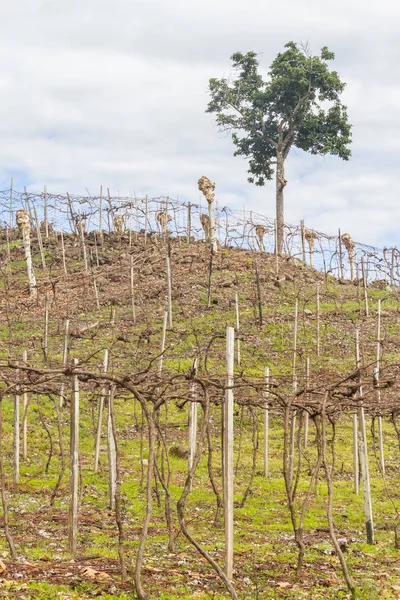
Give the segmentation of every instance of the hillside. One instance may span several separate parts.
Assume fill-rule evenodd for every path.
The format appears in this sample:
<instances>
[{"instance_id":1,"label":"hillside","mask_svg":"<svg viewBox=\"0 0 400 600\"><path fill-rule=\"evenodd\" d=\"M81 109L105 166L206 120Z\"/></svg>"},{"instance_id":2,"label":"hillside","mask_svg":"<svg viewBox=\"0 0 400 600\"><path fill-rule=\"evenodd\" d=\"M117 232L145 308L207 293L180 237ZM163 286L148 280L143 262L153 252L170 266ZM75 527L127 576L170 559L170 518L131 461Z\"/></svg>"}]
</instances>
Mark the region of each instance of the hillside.
<instances>
[{"instance_id":1,"label":"hillside","mask_svg":"<svg viewBox=\"0 0 400 600\"><path fill-rule=\"evenodd\" d=\"M0 584L0 597L49 598L132 597L132 591L160 598L229 598L229 592L210 561L224 567L224 532L222 518L221 407L225 392L226 327L235 327L234 438L234 592L240 598L350 598L327 526L327 481L330 473L334 483L333 518L336 535L356 589L352 597L399 598L398 576L397 503L400 494L398 465L399 437L397 394L399 287L370 281L366 292L359 281L339 280L319 272L288 256L275 259L274 255L224 246L211 259L209 246L205 242L140 233L104 233L104 244L93 231L80 236L52 231L43 236L43 254L35 237L32 242L38 297L29 296L22 240L16 229L1 238L1 363L3 495L8 504L8 520L16 555L3 537L4 578ZM353 493L352 416L362 404L366 411L375 543L366 545L362 493ZM79 386L80 403L78 497L76 551L68 540L70 416L71 391ZM188 481L188 408L194 398L199 404L197 467ZM107 401L111 407L108 436L117 444L116 509L110 510L107 439ZM105 402L98 469L93 469L99 402ZM263 457L265 404L268 393L269 437L267 474ZM16 397L19 401L20 455L18 459L14 434ZM168 313L167 256L171 265L171 324ZM381 384L378 389L373 374L379 341ZM28 400L26 450L23 442L24 401ZM383 425L384 477L377 434ZM355 349L356 327L360 337L360 363L357 369ZM127 578L121 582L121 552L125 557ZM104 374L104 350L108 350L108 373ZM142 573L136 557L144 551ZM296 575L299 549L304 555ZM378 300L382 306L378 336ZM290 459L291 435L296 453ZM113 402L106 400L111 385ZM208 556L200 556L197 542ZM291 428L296 410L297 426ZM307 444L303 436L309 426Z\"/></svg>"}]
</instances>

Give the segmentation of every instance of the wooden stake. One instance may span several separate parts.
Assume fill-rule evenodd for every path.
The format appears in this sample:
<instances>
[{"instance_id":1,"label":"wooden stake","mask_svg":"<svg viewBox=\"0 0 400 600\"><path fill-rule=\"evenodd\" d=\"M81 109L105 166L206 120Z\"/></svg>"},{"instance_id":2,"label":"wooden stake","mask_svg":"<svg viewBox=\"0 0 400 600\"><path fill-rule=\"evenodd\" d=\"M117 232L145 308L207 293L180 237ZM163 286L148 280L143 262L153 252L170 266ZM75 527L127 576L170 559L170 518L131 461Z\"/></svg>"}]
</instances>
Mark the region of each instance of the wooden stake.
<instances>
[{"instance_id":1,"label":"wooden stake","mask_svg":"<svg viewBox=\"0 0 400 600\"><path fill-rule=\"evenodd\" d=\"M13 177L11 177L10 186L10 228L14 227L13 226Z\"/></svg>"},{"instance_id":2,"label":"wooden stake","mask_svg":"<svg viewBox=\"0 0 400 600\"><path fill-rule=\"evenodd\" d=\"M309 425L309 415L308 410L304 410L304 448L307 448L308 443ZM305 399L307 402L308 398L308 394L307 390L309 385L310 369L310 359L308 356L306 359L306 364L305 387L306 390L305 395Z\"/></svg>"},{"instance_id":3,"label":"wooden stake","mask_svg":"<svg viewBox=\"0 0 400 600\"><path fill-rule=\"evenodd\" d=\"M23 459L26 460L27 458L27 419L28 399L28 395L25 391L23 394L23 409L22 432L22 449ZM25 364L27 363L27 351L24 349L22 357Z\"/></svg>"},{"instance_id":4,"label":"wooden stake","mask_svg":"<svg viewBox=\"0 0 400 600\"><path fill-rule=\"evenodd\" d=\"M224 407L223 446L223 452L224 456L223 465L224 475L223 479L224 517L225 541L224 570L228 579L231 580L233 575L233 403L234 363L234 327L227 327L226 338L226 386Z\"/></svg>"},{"instance_id":5,"label":"wooden stake","mask_svg":"<svg viewBox=\"0 0 400 600\"><path fill-rule=\"evenodd\" d=\"M354 476L354 492L357 496L359 493L359 459L358 436L358 419L356 411L353 415L353 454Z\"/></svg>"},{"instance_id":6,"label":"wooden stake","mask_svg":"<svg viewBox=\"0 0 400 600\"><path fill-rule=\"evenodd\" d=\"M192 203L188 202L187 215L187 244L190 245L191 231L191 204Z\"/></svg>"},{"instance_id":7,"label":"wooden stake","mask_svg":"<svg viewBox=\"0 0 400 600\"><path fill-rule=\"evenodd\" d=\"M41 232L40 228L40 224L35 206L33 206L34 216L35 214L36 230L38 243L41 257L42 265L42 266L44 270L46 269L46 265L43 245Z\"/></svg>"},{"instance_id":8,"label":"wooden stake","mask_svg":"<svg viewBox=\"0 0 400 600\"><path fill-rule=\"evenodd\" d=\"M239 311L239 306L238 293L236 293L235 296L235 310L236 322L237 344L237 365L240 366L241 358L240 340L239 335L240 330Z\"/></svg>"},{"instance_id":9,"label":"wooden stake","mask_svg":"<svg viewBox=\"0 0 400 600\"><path fill-rule=\"evenodd\" d=\"M77 547L78 504L79 470L79 381L77 375L72 375L72 387L70 417L70 487L68 519L68 548L70 553L74 556L76 555ZM76 368L78 364L78 359L73 359L71 363L72 369Z\"/></svg>"},{"instance_id":10,"label":"wooden stake","mask_svg":"<svg viewBox=\"0 0 400 600\"><path fill-rule=\"evenodd\" d=\"M367 541L368 544L374 544L374 531L372 509L372 504L370 482L367 445L365 418L364 408L361 400L358 410L359 428L359 441L361 468L361 473L363 485L364 497L364 510ZM361 366L359 343L359 330L357 327L356 332L356 357L357 369L360 370ZM359 394L361 398L363 393L361 385L359 388Z\"/></svg>"},{"instance_id":11,"label":"wooden stake","mask_svg":"<svg viewBox=\"0 0 400 600\"><path fill-rule=\"evenodd\" d=\"M47 196L47 187L45 184L44 189L44 219L45 229L45 233L46 241L49 237L49 233L48 218Z\"/></svg>"},{"instance_id":12,"label":"wooden stake","mask_svg":"<svg viewBox=\"0 0 400 600\"><path fill-rule=\"evenodd\" d=\"M306 264L306 258L305 239L305 233L304 220L300 220L301 235L302 255L302 259L304 264Z\"/></svg>"},{"instance_id":13,"label":"wooden stake","mask_svg":"<svg viewBox=\"0 0 400 600\"><path fill-rule=\"evenodd\" d=\"M70 323L69 319L66 319L65 324L65 329L63 349L63 368L66 368L67 364L68 356L68 351L69 331L69 327ZM60 408L62 408L64 403L64 383L61 383L59 403Z\"/></svg>"},{"instance_id":14,"label":"wooden stake","mask_svg":"<svg viewBox=\"0 0 400 600\"><path fill-rule=\"evenodd\" d=\"M361 258L362 274L363 284L364 296L365 312L365 316L368 317L369 315L368 293L367 288L367 279L365 265L364 261L364 257Z\"/></svg>"},{"instance_id":15,"label":"wooden stake","mask_svg":"<svg viewBox=\"0 0 400 600\"><path fill-rule=\"evenodd\" d=\"M374 370L374 379L376 386L377 404L379 410L381 402L381 397L379 385L380 373L380 361L381 339L381 299L378 299L377 320L377 353L376 366ZM379 446L380 464L381 470L383 477L385 474L385 468L384 449L383 442L382 421L382 417L380 413L378 416L378 440Z\"/></svg>"},{"instance_id":16,"label":"wooden stake","mask_svg":"<svg viewBox=\"0 0 400 600\"><path fill-rule=\"evenodd\" d=\"M103 246L103 187L101 184L100 189L100 197L99 218L99 227L100 245Z\"/></svg>"},{"instance_id":17,"label":"wooden stake","mask_svg":"<svg viewBox=\"0 0 400 600\"><path fill-rule=\"evenodd\" d=\"M194 382L191 382L190 387L190 396L191 400L189 404L188 425L188 444L189 448L188 465L188 470L190 471L193 465L193 461L196 450L197 424L198 410L196 388ZM196 358L193 365L193 372L194 376L197 376L197 358Z\"/></svg>"},{"instance_id":18,"label":"wooden stake","mask_svg":"<svg viewBox=\"0 0 400 600\"><path fill-rule=\"evenodd\" d=\"M262 303L261 292L259 275L257 262L255 262L256 281L257 289L258 304L259 320L259 326L262 327L263 325L263 316Z\"/></svg>"},{"instance_id":19,"label":"wooden stake","mask_svg":"<svg viewBox=\"0 0 400 600\"><path fill-rule=\"evenodd\" d=\"M166 268L167 276L168 298L168 316L169 328L172 328L173 324L172 319L172 281L171 268L170 257L168 254L166 257Z\"/></svg>"},{"instance_id":20,"label":"wooden stake","mask_svg":"<svg viewBox=\"0 0 400 600\"><path fill-rule=\"evenodd\" d=\"M65 251L64 240L63 231L61 228L61 241L62 253L63 267L64 273L65 275L69 274L67 272L66 260Z\"/></svg>"},{"instance_id":21,"label":"wooden stake","mask_svg":"<svg viewBox=\"0 0 400 600\"><path fill-rule=\"evenodd\" d=\"M318 358L320 355L320 300L319 285L317 282L316 291L316 352Z\"/></svg>"},{"instance_id":22,"label":"wooden stake","mask_svg":"<svg viewBox=\"0 0 400 600\"><path fill-rule=\"evenodd\" d=\"M18 393L14 395L14 426L13 449L14 452L13 457L13 483L18 485L19 481L20 463L20 397ZM18 369L15 373L18 374Z\"/></svg>"},{"instance_id":23,"label":"wooden stake","mask_svg":"<svg viewBox=\"0 0 400 600\"><path fill-rule=\"evenodd\" d=\"M131 301L132 313L133 323L136 323L136 310L135 306L134 287L134 259L132 253L130 256L130 289Z\"/></svg>"},{"instance_id":24,"label":"wooden stake","mask_svg":"<svg viewBox=\"0 0 400 600\"><path fill-rule=\"evenodd\" d=\"M49 315L49 302L48 293L46 290L45 297L45 304L44 327L44 331L43 350L45 362L47 363L48 353L48 337Z\"/></svg>"},{"instance_id":25,"label":"wooden stake","mask_svg":"<svg viewBox=\"0 0 400 600\"><path fill-rule=\"evenodd\" d=\"M265 367L265 379L266 389L264 395L264 444L263 448L264 468L264 477L267 478L268 477L269 455L269 405L268 401L269 393L269 380L270 372L269 367Z\"/></svg>"},{"instance_id":26,"label":"wooden stake","mask_svg":"<svg viewBox=\"0 0 400 600\"><path fill-rule=\"evenodd\" d=\"M101 439L102 421L104 406L104 402L106 391L104 386L101 391L99 403L98 421L97 424L95 445L94 462L94 472L97 473L98 471L99 460ZM107 374L108 366L108 362L109 350L105 348L104 352L103 367L103 372Z\"/></svg>"},{"instance_id":27,"label":"wooden stake","mask_svg":"<svg viewBox=\"0 0 400 600\"><path fill-rule=\"evenodd\" d=\"M340 228L338 231L338 237L339 257L339 275L342 280L344 279L344 273L343 256L342 245Z\"/></svg>"},{"instance_id":28,"label":"wooden stake","mask_svg":"<svg viewBox=\"0 0 400 600\"><path fill-rule=\"evenodd\" d=\"M111 389L107 395L108 399L108 407L107 430L108 465L109 481L109 488L110 506L111 510L115 510L115 505L116 483L117 479L116 460L116 447L112 423L112 407L115 391L115 385L111 385Z\"/></svg>"}]
</instances>

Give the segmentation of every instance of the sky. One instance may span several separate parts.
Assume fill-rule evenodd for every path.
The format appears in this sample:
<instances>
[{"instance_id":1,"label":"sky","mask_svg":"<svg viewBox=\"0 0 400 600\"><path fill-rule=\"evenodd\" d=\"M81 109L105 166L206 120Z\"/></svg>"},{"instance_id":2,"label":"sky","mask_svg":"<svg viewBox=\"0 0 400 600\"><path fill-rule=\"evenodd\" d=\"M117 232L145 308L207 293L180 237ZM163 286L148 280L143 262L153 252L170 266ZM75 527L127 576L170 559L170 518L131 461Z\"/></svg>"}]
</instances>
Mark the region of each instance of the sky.
<instances>
[{"instance_id":1,"label":"sky","mask_svg":"<svg viewBox=\"0 0 400 600\"><path fill-rule=\"evenodd\" d=\"M0 188L7 189L13 176L15 189L42 190L44 185L53 193L99 194L100 184L114 195L166 195L197 203L199 196L197 181L203 174L215 182L219 206L251 210L273 217L275 212L274 181L261 188L247 183L247 160L233 156L234 148L229 135L218 132L214 115L204 113L209 99L208 80L232 75L230 56L235 52L257 51L263 72L288 41L308 44L315 55L325 45L336 54L333 67L347 84L343 96L353 128L352 158L346 162L336 157L316 157L293 149L286 162L285 221L296 224L303 218L307 226L330 234L349 232L355 241L378 246L400 246L400 39L398 35L400 4L393 1L353 0L283 0L273 3L257 0L50 0L0 0L2 31L0 39Z\"/></svg>"}]
</instances>

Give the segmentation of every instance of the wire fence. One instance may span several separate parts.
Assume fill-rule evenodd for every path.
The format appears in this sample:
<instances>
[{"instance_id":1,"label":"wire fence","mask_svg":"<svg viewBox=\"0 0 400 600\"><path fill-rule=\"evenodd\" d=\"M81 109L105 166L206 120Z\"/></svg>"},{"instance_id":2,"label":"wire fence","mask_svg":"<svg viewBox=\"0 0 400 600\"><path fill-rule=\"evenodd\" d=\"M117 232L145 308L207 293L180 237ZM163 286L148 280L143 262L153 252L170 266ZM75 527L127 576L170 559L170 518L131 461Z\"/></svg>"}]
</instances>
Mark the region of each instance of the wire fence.
<instances>
[{"instance_id":1,"label":"wire fence","mask_svg":"<svg viewBox=\"0 0 400 600\"><path fill-rule=\"evenodd\" d=\"M207 213L208 207L198 203L184 202L167 196L153 197L112 197L109 192L96 196L62 195L49 193L45 190L37 193L16 191L12 189L0 190L0 225L9 232L15 229L15 212L22 208L28 211L32 221L37 227L44 223L66 233L79 233L81 225L85 232L101 231L104 236L113 231L126 232L141 232L147 235L163 235L168 227L168 235L184 238L188 241L205 239L200 216ZM284 253L293 259L306 263L324 273L342 279L365 279L370 282L381 280L391 285L400 284L399 261L399 251L396 247L380 248L353 241L348 233L340 232L335 236L307 228L303 222L298 225L284 224ZM275 220L250 210L233 210L227 207L220 208L216 202L215 213L217 239L222 246L248 249L258 252L275 253Z\"/></svg>"}]
</instances>

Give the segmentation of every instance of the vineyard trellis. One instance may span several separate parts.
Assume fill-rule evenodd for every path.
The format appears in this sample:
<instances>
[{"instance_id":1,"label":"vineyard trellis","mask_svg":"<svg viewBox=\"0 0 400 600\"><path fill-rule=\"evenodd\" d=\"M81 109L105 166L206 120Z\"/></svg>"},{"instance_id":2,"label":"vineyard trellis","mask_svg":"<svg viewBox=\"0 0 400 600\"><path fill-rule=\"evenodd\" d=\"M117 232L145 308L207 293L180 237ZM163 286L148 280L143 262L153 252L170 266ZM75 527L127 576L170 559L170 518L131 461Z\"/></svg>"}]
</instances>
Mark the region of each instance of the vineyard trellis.
<instances>
[{"instance_id":1,"label":"vineyard trellis","mask_svg":"<svg viewBox=\"0 0 400 600\"><path fill-rule=\"evenodd\" d=\"M172 236L197 240L205 238L200 217L208 212L207 207L199 203L185 202L166 196L153 197L127 197L111 196L109 190L96 196L83 196L72 194L52 194L45 188L43 192L16 191L12 188L0 192L0 223L7 229L15 228L15 212L20 209L26 209L37 229L42 221L47 237L49 225L68 233L81 232L81 227L87 232L98 230L101 240L103 235L115 231L130 231L134 234L143 231L145 235L164 234L167 230ZM336 236L306 228L303 221L298 225L285 224L284 253L330 275L343 279L361 277L361 262L365 264L365 273L368 281L385 280L389 283L398 285L400 280L399 250L395 247L381 248L353 241L349 233L341 232ZM221 207L215 202L216 235L220 244L224 246L274 253L275 245L275 220L251 210L234 210L227 207Z\"/></svg>"},{"instance_id":2,"label":"vineyard trellis","mask_svg":"<svg viewBox=\"0 0 400 600\"><path fill-rule=\"evenodd\" d=\"M256 471L260 421L264 425L264 477L268 479L268 429L272 419L282 424L282 467L287 503L298 553L297 574L302 570L305 556L304 523L319 479L324 478L328 495L327 516L329 533L351 594L357 593L338 539L333 516L336 429L340 420L354 414L354 480L360 482L357 461L360 454L365 503L370 502L367 480L368 455L364 416L378 422L377 448L382 446L381 418L392 424L400 441L398 396L400 389L398 354L395 341L387 333L393 325L391 314L381 313L381 300L374 307L367 286L382 279L392 286L395 299L399 278L397 249L384 250L358 244L342 234L334 238L296 226L286 226L285 257L274 257L274 221L255 213L216 209L216 234L223 251L217 264L208 244L194 243L203 239L202 206L165 198L112 198L109 193L96 198L9 191L0 192L1 233L3 257L0 324L3 332L3 353L0 358L0 402L13 398L13 474L15 486L20 482L19 429L26 431L30 403L35 399L40 423L52 441L42 402L50 401L59 449L59 476L50 495L50 506L62 495L61 484L67 463L63 440L70 435L69 453L70 463L68 543L72 556L77 553L80 500L79 417L92 413L94 451L88 462L98 471L103 411L107 413L108 495L118 531L118 550L122 580L128 577L126 561L126 525L121 507L121 434L116 424L129 401L140 407L140 470L145 493L144 514L132 571L136 592L141 600L148 596L142 584L144 556L155 501L163 506L168 533L168 551L174 552L174 517L183 535L219 576L232 598L238 597L233 580L233 404L242 416L246 410L251 426L252 461L240 505L247 503ZM195 486L196 470L206 454L209 483L215 498L215 524L223 507L225 528L224 566L197 538L186 521L189 496ZM328 287L328 274L344 280L358 274L357 283L362 278L364 299L358 289L357 315L345 330L335 333L323 326L319 305L332 300ZM169 418L171 408L188 409L192 425L188 433L189 455L175 511L172 505ZM273 265L270 283L281 285L279 276L289 265L309 279L302 297L296 289L296 275L286 274L295 287L294 307L287 302L272 325L263 315L263 288ZM208 280L206 310L230 310L229 322L236 325L236 354L233 350L233 327L229 327L228 350L226 354L224 323L204 334L195 319L202 291L198 280L175 287L177 268L183 277L190 278L194 262ZM243 272L255 267L255 298L242 300L239 282L221 281L230 299L215 297L214 269L223 272L232 248L241 250ZM21 247L14 243L22 237L14 222L19 209L30 215L35 294L27 294L26 269L21 264ZM16 557L7 502L6 477L0 452L0 471L5 533L12 557ZM324 351L334 342L340 345L344 363L324 361ZM273 325L282 329L274 344L261 336L262 329ZM367 541L373 541L372 515L365 511ZM315 319L309 317L311 297L316 300ZM221 474L215 474L215 455L221 456ZM258 376L254 374L254 362L264 364ZM217 452L219 430L224 430L223 442ZM298 492L302 477L307 481L306 491ZM315 271L300 268L309 259ZM385 479L385 464L380 460L380 474ZM240 302L247 302L248 314L244 315ZM22 461L26 459L26 441L24 436ZM52 461L53 441L45 470ZM240 464L240 439L235 468ZM340 303L334 296L335 310L340 312ZM185 354L180 356L180 344L186 344ZM24 406L20 424L20 397ZM394 500L395 519L400 513ZM312 441L308 424L314 425ZM192 423L198 423L197 438ZM195 403L202 415L192 410ZM251 376L245 373L253 365Z\"/></svg>"}]
</instances>

